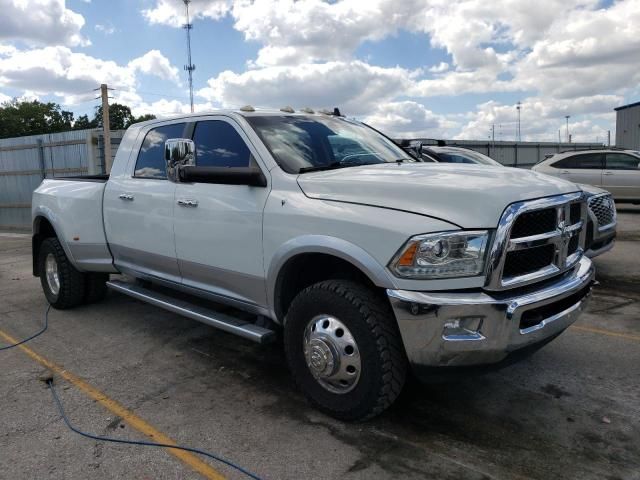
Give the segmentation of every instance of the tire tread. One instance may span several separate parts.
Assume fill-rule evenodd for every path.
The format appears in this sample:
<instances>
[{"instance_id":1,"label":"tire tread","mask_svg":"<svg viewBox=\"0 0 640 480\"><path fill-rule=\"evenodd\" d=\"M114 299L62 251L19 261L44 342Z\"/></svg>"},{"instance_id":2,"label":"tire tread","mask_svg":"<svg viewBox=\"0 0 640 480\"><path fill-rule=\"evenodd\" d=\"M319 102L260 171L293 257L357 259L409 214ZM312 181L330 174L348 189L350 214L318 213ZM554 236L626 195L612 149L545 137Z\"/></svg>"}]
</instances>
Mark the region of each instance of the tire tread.
<instances>
[{"instance_id":1,"label":"tire tread","mask_svg":"<svg viewBox=\"0 0 640 480\"><path fill-rule=\"evenodd\" d=\"M367 420L380 414L394 402L401 392L405 382L407 369L407 360L395 318L389 306L373 290L353 281L343 280L325 280L310 286L301 291L291 304L290 311L294 308L297 299L305 295L312 295L318 291L330 292L343 298L355 307L361 315L375 339L377 349L382 360L382 385L378 392L377 397L368 411L358 415L355 418L338 411L332 411L309 396L309 399L315 406L337 417L347 420ZM286 357L291 357L290 342L285 342Z\"/></svg>"}]
</instances>

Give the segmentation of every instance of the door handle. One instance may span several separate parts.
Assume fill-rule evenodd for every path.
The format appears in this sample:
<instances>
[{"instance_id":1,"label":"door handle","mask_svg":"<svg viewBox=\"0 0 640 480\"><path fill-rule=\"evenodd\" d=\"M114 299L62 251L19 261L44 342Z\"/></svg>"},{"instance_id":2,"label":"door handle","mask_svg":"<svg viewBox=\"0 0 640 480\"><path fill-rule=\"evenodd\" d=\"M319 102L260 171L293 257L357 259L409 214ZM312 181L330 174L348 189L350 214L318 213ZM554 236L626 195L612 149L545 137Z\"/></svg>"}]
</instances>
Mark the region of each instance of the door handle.
<instances>
[{"instance_id":1,"label":"door handle","mask_svg":"<svg viewBox=\"0 0 640 480\"><path fill-rule=\"evenodd\" d=\"M561 173L564 174L569 174L571 173L567 170L562 170Z\"/></svg>"},{"instance_id":2,"label":"door handle","mask_svg":"<svg viewBox=\"0 0 640 480\"><path fill-rule=\"evenodd\" d=\"M178 200L177 201L178 205L186 207L196 207L198 206L198 202L197 200L185 199L180 199Z\"/></svg>"},{"instance_id":3,"label":"door handle","mask_svg":"<svg viewBox=\"0 0 640 480\"><path fill-rule=\"evenodd\" d=\"M608 175L606 176L613 175L613 172L609 171L605 171L604 173L603 171L603 175Z\"/></svg>"},{"instance_id":4,"label":"door handle","mask_svg":"<svg viewBox=\"0 0 640 480\"><path fill-rule=\"evenodd\" d=\"M134 200L134 196L130 194L128 194L122 193L124 194L120 194L119 197L120 199L128 201L132 201Z\"/></svg>"}]
</instances>

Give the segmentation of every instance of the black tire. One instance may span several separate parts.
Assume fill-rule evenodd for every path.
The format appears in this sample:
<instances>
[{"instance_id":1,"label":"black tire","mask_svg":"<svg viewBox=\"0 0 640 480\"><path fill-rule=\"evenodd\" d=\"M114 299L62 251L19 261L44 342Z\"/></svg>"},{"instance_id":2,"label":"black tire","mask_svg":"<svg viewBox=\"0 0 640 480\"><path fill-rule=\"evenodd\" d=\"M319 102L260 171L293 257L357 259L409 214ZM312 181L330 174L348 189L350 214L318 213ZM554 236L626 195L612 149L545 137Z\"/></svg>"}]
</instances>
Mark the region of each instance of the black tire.
<instances>
[{"instance_id":1,"label":"black tire","mask_svg":"<svg viewBox=\"0 0 640 480\"><path fill-rule=\"evenodd\" d=\"M106 283L109 279L109 275L105 273L87 273L85 276L85 286L84 303L94 303L103 300L106 295L107 291Z\"/></svg>"},{"instance_id":2,"label":"black tire","mask_svg":"<svg viewBox=\"0 0 640 480\"><path fill-rule=\"evenodd\" d=\"M83 303L85 291L85 279L84 274L78 271L71 263L68 259L60 243L57 238L47 238L42 243L40 247L38 259L38 269L43 290L48 301L55 309L67 309L75 307ZM54 293L48 283L46 269L46 260L49 255L52 255L57 265L57 269L60 286L58 292Z\"/></svg>"},{"instance_id":3,"label":"black tire","mask_svg":"<svg viewBox=\"0 0 640 480\"><path fill-rule=\"evenodd\" d=\"M287 313L284 330L284 343L287 360L295 382L312 404L320 410L338 419L350 421L365 420L381 413L395 401L404 386L407 370L407 361L397 324L389 305L372 290L352 281L340 280L330 280L317 283L305 289L296 296ZM358 346L361 360L360 376L354 388L346 393L334 393L325 388L315 379L306 363L304 352L304 332L311 319L322 314L335 316L349 329Z\"/></svg>"}]
</instances>

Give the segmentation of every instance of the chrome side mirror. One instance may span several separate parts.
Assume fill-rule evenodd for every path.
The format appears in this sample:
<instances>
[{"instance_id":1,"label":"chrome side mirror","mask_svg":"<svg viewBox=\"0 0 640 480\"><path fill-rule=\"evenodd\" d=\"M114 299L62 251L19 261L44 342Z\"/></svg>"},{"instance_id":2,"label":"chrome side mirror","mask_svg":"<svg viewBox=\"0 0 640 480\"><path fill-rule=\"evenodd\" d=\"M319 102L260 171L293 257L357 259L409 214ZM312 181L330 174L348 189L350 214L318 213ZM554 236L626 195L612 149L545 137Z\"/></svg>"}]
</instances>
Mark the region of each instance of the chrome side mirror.
<instances>
[{"instance_id":1,"label":"chrome side mirror","mask_svg":"<svg viewBox=\"0 0 640 480\"><path fill-rule=\"evenodd\" d=\"M416 155L418 159L420 159L422 154L423 148L423 142L418 140L410 142L410 147L412 148Z\"/></svg>"},{"instance_id":2,"label":"chrome side mirror","mask_svg":"<svg viewBox=\"0 0 640 480\"><path fill-rule=\"evenodd\" d=\"M195 166L195 144L191 139L176 138L174 139L169 139L165 141L164 157L166 162L167 176L169 179L175 182L179 180L178 169L183 166Z\"/></svg>"}]
</instances>

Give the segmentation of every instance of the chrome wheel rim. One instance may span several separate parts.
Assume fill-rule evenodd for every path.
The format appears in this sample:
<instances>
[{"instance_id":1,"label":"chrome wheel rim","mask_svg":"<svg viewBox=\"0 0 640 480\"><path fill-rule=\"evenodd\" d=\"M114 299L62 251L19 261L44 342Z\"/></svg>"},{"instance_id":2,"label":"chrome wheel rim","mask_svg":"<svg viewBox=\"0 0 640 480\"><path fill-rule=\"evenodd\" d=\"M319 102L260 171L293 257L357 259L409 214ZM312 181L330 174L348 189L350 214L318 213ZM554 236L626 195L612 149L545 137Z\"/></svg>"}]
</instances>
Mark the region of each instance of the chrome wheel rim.
<instances>
[{"instance_id":1,"label":"chrome wheel rim","mask_svg":"<svg viewBox=\"0 0 640 480\"><path fill-rule=\"evenodd\" d=\"M49 253L45 260L45 271L47 283L50 290L53 295L58 295L60 288L60 281L58 271L58 267L57 262L53 254Z\"/></svg>"},{"instance_id":2,"label":"chrome wheel rim","mask_svg":"<svg viewBox=\"0 0 640 480\"><path fill-rule=\"evenodd\" d=\"M310 372L322 387L331 392L341 394L347 393L354 389L358 382L361 371L361 360L357 344L349 329L338 318L328 315L321 315L314 317L305 328L303 344L305 360Z\"/></svg>"}]
</instances>

